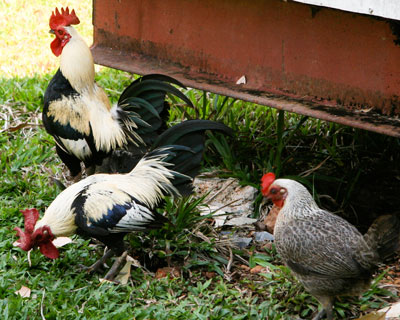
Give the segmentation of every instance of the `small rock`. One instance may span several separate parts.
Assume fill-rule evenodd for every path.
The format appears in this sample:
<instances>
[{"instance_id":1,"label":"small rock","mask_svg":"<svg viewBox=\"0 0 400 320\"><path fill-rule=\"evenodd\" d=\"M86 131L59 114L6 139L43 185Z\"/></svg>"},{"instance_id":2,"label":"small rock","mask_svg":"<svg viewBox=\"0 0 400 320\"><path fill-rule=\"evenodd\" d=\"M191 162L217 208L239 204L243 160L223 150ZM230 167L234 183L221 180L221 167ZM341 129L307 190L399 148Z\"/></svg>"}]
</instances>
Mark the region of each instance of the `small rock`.
<instances>
[{"instance_id":1,"label":"small rock","mask_svg":"<svg viewBox=\"0 0 400 320\"><path fill-rule=\"evenodd\" d=\"M253 238L243 237L234 237L233 239L232 237L232 242L240 248L238 249L243 249L247 247L251 243L252 239Z\"/></svg>"},{"instance_id":2,"label":"small rock","mask_svg":"<svg viewBox=\"0 0 400 320\"><path fill-rule=\"evenodd\" d=\"M261 242L266 241L272 241L274 240L274 236L270 233L266 231L261 231L263 232L256 232L254 233L254 237L255 241Z\"/></svg>"},{"instance_id":3,"label":"small rock","mask_svg":"<svg viewBox=\"0 0 400 320\"><path fill-rule=\"evenodd\" d=\"M379 312L387 312L386 314L386 318L384 319L399 319L400 315L400 302L396 302L398 303L395 303L390 306L383 309L379 310Z\"/></svg>"},{"instance_id":4,"label":"small rock","mask_svg":"<svg viewBox=\"0 0 400 320\"><path fill-rule=\"evenodd\" d=\"M238 218L234 218L225 223L225 225L237 226L250 225L255 224L253 223L257 222L257 219L250 218L244 217L236 217Z\"/></svg>"}]
</instances>

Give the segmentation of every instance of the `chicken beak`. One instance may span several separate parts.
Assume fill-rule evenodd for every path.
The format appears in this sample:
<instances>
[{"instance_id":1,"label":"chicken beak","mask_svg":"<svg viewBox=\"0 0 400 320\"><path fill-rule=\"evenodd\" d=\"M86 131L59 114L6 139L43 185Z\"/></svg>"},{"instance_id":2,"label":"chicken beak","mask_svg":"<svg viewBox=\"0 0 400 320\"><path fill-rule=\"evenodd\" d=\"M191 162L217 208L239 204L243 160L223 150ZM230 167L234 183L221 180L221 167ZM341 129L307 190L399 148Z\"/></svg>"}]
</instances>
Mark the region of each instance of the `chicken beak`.
<instances>
[{"instance_id":1,"label":"chicken beak","mask_svg":"<svg viewBox=\"0 0 400 320\"><path fill-rule=\"evenodd\" d=\"M51 34L55 34L55 31L51 29L52 30L49 30L50 35Z\"/></svg>"}]
</instances>

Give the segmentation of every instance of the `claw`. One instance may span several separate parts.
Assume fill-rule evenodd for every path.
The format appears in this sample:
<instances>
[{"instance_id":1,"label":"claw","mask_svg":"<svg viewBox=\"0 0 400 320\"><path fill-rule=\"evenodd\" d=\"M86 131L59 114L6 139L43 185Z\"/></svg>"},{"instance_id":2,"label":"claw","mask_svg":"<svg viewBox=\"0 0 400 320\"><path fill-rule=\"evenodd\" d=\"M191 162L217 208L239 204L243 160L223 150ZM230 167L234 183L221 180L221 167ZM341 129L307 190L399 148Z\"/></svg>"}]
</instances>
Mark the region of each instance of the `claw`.
<instances>
[{"instance_id":1,"label":"claw","mask_svg":"<svg viewBox=\"0 0 400 320\"><path fill-rule=\"evenodd\" d=\"M118 273L120 267L125 260L126 262L126 258L128 253L127 251L124 251L122 255L116 259L114 263L110 269L107 273L104 279L109 281L113 281L115 277Z\"/></svg>"},{"instance_id":2,"label":"claw","mask_svg":"<svg viewBox=\"0 0 400 320\"><path fill-rule=\"evenodd\" d=\"M114 253L110 248L100 259L90 266L79 265L80 268L88 273L94 273L100 271L100 269L102 269L107 259L108 259L114 255Z\"/></svg>"}]
</instances>

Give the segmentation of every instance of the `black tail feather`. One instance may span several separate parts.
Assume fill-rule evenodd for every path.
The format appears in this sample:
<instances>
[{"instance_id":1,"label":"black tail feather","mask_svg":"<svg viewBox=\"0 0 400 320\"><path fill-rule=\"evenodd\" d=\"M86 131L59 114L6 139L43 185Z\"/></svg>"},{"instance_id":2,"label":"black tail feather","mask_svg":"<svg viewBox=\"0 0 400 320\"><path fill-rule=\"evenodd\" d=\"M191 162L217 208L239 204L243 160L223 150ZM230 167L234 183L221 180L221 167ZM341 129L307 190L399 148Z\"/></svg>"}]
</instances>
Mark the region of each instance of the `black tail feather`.
<instances>
[{"instance_id":1,"label":"black tail feather","mask_svg":"<svg viewBox=\"0 0 400 320\"><path fill-rule=\"evenodd\" d=\"M151 74L142 77L132 82L122 93L118 102L120 109L128 118L139 127L135 130L141 137L146 145L151 145L159 134L167 128L165 124L169 109L169 103L165 100L167 94L171 94L183 100L188 106L193 107L193 105L189 98L175 87L172 84L185 88L179 81L169 76L158 74Z\"/></svg>"},{"instance_id":2,"label":"black tail feather","mask_svg":"<svg viewBox=\"0 0 400 320\"><path fill-rule=\"evenodd\" d=\"M97 172L116 173L129 173L146 153L146 157L155 155L165 149L166 147L171 148L171 154L165 158L166 162L173 164L172 170L193 178L199 173L205 147L205 133L207 130L218 131L225 134L232 135L233 133L232 129L220 123L208 120L187 120L168 129L158 137L153 145L147 150L144 148L137 148L128 151L118 150L113 152L110 157L104 160L102 166L97 168ZM192 191L192 185L186 181L188 179L176 176L174 184L182 194L190 194Z\"/></svg>"},{"instance_id":3,"label":"black tail feather","mask_svg":"<svg viewBox=\"0 0 400 320\"><path fill-rule=\"evenodd\" d=\"M171 182L181 195L185 196L190 194L193 192L192 177L187 173L188 167L190 171L191 165L183 164L182 160L187 163L188 161L194 153L190 148L185 146L179 145L166 145L155 149L148 153L143 157L148 158L158 156L162 156L164 162L171 164L170 169L174 171L174 178Z\"/></svg>"},{"instance_id":4,"label":"black tail feather","mask_svg":"<svg viewBox=\"0 0 400 320\"><path fill-rule=\"evenodd\" d=\"M167 145L180 145L188 147L192 150L193 154L183 154L178 157L176 164L178 165L179 160L179 166L184 174L191 176L193 178L197 175L201 167L201 162L205 146L205 133L207 130L223 132L224 134L233 135L233 130L221 123L209 120L188 120L171 127L158 137L151 149Z\"/></svg>"}]
</instances>

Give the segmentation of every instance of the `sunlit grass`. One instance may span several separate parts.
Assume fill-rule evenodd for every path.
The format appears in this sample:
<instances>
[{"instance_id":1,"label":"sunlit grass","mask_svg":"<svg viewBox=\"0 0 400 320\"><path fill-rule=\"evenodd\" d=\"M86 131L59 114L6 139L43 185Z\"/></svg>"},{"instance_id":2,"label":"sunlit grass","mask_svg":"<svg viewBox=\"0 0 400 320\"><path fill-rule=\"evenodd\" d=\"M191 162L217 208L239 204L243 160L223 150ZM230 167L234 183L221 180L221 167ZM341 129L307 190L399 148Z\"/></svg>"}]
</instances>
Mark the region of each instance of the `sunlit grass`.
<instances>
[{"instance_id":1,"label":"sunlit grass","mask_svg":"<svg viewBox=\"0 0 400 320\"><path fill-rule=\"evenodd\" d=\"M25 0L0 0L0 77L22 77L53 72L58 68L58 58L53 55L50 49L50 44L54 36L49 33L49 19L53 10L57 7L66 6L74 9L81 22L76 28L80 34L84 37L88 44L92 44L92 35L93 31L92 20L92 1L88 0L74 0L66 1L44 0L33 1Z\"/></svg>"}]
</instances>

